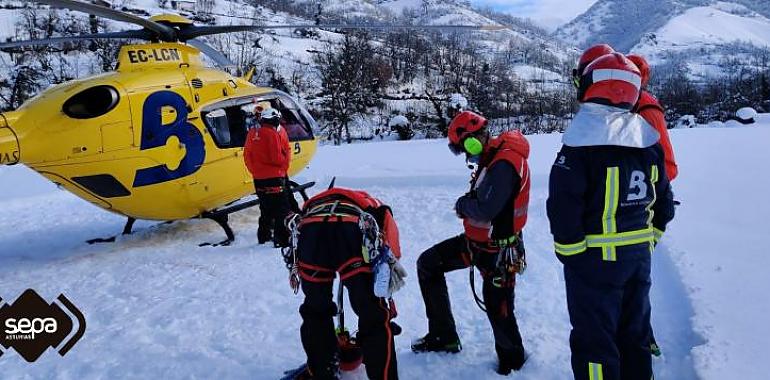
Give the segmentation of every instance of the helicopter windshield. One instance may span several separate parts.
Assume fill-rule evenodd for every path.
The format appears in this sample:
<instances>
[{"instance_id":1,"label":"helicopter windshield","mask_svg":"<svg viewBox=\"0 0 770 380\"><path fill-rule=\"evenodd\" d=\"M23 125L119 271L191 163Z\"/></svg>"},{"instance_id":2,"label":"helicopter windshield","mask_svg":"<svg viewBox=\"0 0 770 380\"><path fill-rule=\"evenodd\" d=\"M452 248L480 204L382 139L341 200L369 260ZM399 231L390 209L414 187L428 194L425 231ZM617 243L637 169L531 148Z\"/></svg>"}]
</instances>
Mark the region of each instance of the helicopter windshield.
<instances>
[{"instance_id":1,"label":"helicopter windshield","mask_svg":"<svg viewBox=\"0 0 770 380\"><path fill-rule=\"evenodd\" d=\"M275 105L282 114L282 123L286 129L291 141L311 140L313 137L308 119L299 111L301 111L294 101L287 97L281 97L276 103Z\"/></svg>"}]
</instances>

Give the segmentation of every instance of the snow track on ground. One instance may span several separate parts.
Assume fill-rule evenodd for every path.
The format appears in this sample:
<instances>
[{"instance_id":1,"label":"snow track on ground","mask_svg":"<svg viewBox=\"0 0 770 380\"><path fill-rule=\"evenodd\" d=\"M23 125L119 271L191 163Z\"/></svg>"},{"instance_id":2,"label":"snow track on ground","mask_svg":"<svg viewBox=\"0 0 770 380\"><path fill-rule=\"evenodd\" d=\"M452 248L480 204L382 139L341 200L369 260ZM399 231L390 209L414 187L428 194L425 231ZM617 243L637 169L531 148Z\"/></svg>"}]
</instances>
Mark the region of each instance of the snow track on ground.
<instances>
[{"instance_id":1,"label":"snow track on ground","mask_svg":"<svg viewBox=\"0 0 770 380\"><path fill-rule=\"evenodd\" d=\"M660 358L653 358L653 364L657 378L664 379L693 379L697 378L691 354L692 349L704 343L703 338L693 331L692 320L694 312L678 270L670 257L669 249L664 242L657 246L653 256L652 275L653 284L651 293L652 313L652 325L663 354Z\"/></svg>"}]
</instances>

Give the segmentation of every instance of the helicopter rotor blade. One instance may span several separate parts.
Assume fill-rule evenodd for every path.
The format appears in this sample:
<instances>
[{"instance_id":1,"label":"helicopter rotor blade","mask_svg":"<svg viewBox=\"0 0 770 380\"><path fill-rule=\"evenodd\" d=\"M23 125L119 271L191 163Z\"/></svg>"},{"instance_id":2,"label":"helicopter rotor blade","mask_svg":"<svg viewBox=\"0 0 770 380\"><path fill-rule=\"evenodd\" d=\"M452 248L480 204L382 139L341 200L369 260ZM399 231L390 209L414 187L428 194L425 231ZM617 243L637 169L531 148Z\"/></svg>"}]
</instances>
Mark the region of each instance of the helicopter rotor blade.
<instances>
[{"instance_id":1,"label":"helicopter rotor blade","mask_svg":"<svg viewBox=\"0 0 770 380\"><path fill-rule=\"evenodd\" d=\"M85 40L104 39L147 39L149 33L143 30L128 30L130 31L110 32L70 36L56 37L34 40L16 41L0 42L0 49L28 46L55 44Z\"/></svg>"},{"instance_id":2,"label":"helicopter rotor blade","mask_svg":"<svg viewBox=\"0 0 770 380\"><path fill-rule=\"evenodd\" d=\"M407 25L403 24L397 25L373 25L351 24L331 24L327 25L319 24L313 24L311 25L269 25L259 26L265 29L307 28L324 28L347 29L451 29L470 30L493 31L498 31L508 29L506 26L497 24L465 25ZM259 21L263 21L263 19L252 17L236 15L231 15L220 13L210 13L206 15L245 19Z\"/></svg>"},{"instance_id":3,"label":"helicopter rotor blade","mask_svg":"<svg viewBox=\"0 0 770 380\"><path fill-rule=\"evenodd\" d=\"M392 29L409 30L417 29L430 30L469 31L477 30L482 31L494 31L506 29L506 26L496 25L374 25L352 24L286 24L284 25L239 25L217 26L190 26L180 30L179 34L180 40L186 40L202 36L236 32L269 30L270 29L294 29L323 28L349 30L388 30Z\"/></svg>"},{"instance_id":4,"label":"helicopter rotor blade","mask_svg":"<svg viewBox=\"0 0 770 380\"><path fill-rule=\"evenodd\" d=\"M236 67L235 63L234 63L225 55L218 50L209 45L202 40L194 39L185 41L190 45L196 48L211 58L218 66L223 67Z\"/></svg>"},{"instance_id":5,"label":"helicopter rotor blade","mask_svg":"<svg viewBox=\"0 0 770 380\"><path fill-rule=\"evenodd\" d=\"M143 27L158 34L164 40L171 41L175 40L176 32L174 28L123 12L102 6L80 2L72 0L34 0L35 2L52 6L58 8L62 8L85 13L118 21L130 23Z\"/></svg>"}]
</instances>

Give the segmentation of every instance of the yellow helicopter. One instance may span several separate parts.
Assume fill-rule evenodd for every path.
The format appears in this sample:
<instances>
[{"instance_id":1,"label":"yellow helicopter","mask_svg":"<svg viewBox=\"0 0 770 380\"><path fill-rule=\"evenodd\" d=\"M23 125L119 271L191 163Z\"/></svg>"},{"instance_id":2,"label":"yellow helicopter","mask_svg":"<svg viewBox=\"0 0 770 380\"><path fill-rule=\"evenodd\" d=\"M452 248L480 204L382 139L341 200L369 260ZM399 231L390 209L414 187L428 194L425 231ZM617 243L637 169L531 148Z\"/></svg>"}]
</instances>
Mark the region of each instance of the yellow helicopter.
<instances>
[{"instance_id":1,"label":"yellow helicopter","mask_svg":"<svg viewBox=\"0 0 770 380\"><path fill-rule=\"evenodd\" d=\"M283 92L253 85L249 75L237 78L222 70L205 66L201 58L202 52L224 67L231 64L224 55L196 38L216 34L281 28L306 28L320 25L260 25L198 26L180 15L160 15L146 19L105 7L69 0L41 0L36 2L139 25L142 29L3 43L0 48L59 43L77 40L108 39L145 40L149 43L124 45L120 50L115 71L54 86L29 100L15 111L0 113L0 165L24 164L65 189L99 207L129 218L122 234L131 233L135 219L170 221L193 218L208 218L221 224L228 239L216 245L229 245L235 238L228 224L228 215L257 204L258 200L241 201L254 192L252 180L243 162L243 147L248 127L254 124L254 106L277 108L283 116L293 150L290 176L307 166L317 150L316 122L299 103ZM493 29L497 27L452 25L427 27L459 29ZM332 28L374 28L378 26L323 25ZM293 185L293 190L303 193L311 184ZM115 237L88 242L113 241Z\"/></svg>"}]
</instances>

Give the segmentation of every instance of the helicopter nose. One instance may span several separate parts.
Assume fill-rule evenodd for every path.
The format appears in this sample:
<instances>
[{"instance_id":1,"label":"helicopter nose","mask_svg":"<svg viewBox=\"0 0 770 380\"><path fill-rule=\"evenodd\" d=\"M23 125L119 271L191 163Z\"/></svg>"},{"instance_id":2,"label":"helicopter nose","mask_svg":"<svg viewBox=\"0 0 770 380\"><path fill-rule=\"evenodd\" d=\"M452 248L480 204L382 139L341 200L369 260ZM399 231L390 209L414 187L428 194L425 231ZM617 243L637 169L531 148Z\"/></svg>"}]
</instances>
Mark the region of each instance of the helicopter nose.
<instances>
[{"instance_id":1,"label":"helicopter nose","mask_svg":"<svg viewBox=\"0 0 770 380\"><path fill-rule=\"evenodd\" d=\"M12 165L18 163L20 160L20 150L17 137L13 130L7 124L6 117L2 114L0 114L0 165Z\"/></svg>"}]
</instances>

